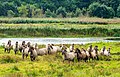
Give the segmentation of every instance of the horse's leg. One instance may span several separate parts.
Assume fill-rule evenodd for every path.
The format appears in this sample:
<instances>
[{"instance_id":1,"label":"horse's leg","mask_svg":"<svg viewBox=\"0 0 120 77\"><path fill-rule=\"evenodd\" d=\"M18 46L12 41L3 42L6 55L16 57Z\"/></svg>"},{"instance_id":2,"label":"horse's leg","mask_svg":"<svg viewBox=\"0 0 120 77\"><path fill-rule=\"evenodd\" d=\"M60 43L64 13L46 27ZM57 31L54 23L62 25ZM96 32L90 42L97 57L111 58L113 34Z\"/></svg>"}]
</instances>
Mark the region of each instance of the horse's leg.
<instances>
[{"instance_id":1,"label":"horse's leg","mask_svg":"<svg viewBox=\"0 0 120 77\"><path fill-rule=\"evenodd\" d=\"M77 59L79 63L80 59L80 58Z\"/></svg>"},{"instance_id":2,"label":"horse's leg","mask_svg":"<svg viewBox=\"0 0 120 77\"><path fill-rule=\"evenodd\" d=\"M33 57L29 57L31 58L31 61L33 61Z\"/></svg>"},{"instance_id":3,"label":"horse's leg","mask_svg":"<svg viewBox=\"0 0 120 77\"><path fill-rule=\"evenodd\" d=\"M24 59L24 52L22 55L23 61Z\"/></svg>"},{"instance_id":4,"label":"horse's leg","mask_svg":"<svg viewBox=\"0 0 120 77\"><path fill-rule=\"evenodd\" d=\"M99 57L97 55L97 60L99 60Z\"/></svg>"},{"instance_id":5,"label":"horse's leg","mask_svg":"<svg viewBox=\"0 0 120 77\"><path fill-rule=\"evenodd\" d=\"M5 47L4 51L6 54L6 50L7 50Z\"/></svg>"},{"instance_id":6,"label":"horse's leg","mask_svg":"<svg viewBox=\"0 0 120 77\"><path fill-rule=\"evenodd\" d=\"M26 59L28 56L28 54L26 54Z\"/></svg>"},{"instance_id":7,"label":"horse's leg","mask_svg":"<svg viewBox=\"0 0 120 77\"><path fill-rule=\"evenodd\" d=\"M34 57L31 53L30 56L31 61L33 61L33 57Z\"/></svg>"},{"instance_id":8,"label":"horse's leg","mask_svg":"<svg viewBox=\"0 0 120 77\"><path fill-rule=\"evenodd\" d=\"M10 53L10 49L8 49L8 53Z\"/></svg>"},{"instance_id":9,"label":"horse's leg","mask_svg":"<svg viewBox=\"0 0 120 77\"><path fill-rule=\"evenodd\" d=\"M35 57L32 59L35 60Z\"/></svg>"},{"instance_id":10,"label":"horse's leg","mask_svg":"<svg viewBox=\"0 0 120 77\"><path fill-rule=\"evenodd\" d=\"M22 48L19 49L20 53L22 52Z\"/></svg>"},{"instance_id":11,"label":"horse's leg","mask_svg":"<svg viewBox=\"0 0 120 77\"><path fill-rule=\"evenodd\" d=\"M14 51L15 55L16 53L16 48Z\"/></svg>"}]
</instances>

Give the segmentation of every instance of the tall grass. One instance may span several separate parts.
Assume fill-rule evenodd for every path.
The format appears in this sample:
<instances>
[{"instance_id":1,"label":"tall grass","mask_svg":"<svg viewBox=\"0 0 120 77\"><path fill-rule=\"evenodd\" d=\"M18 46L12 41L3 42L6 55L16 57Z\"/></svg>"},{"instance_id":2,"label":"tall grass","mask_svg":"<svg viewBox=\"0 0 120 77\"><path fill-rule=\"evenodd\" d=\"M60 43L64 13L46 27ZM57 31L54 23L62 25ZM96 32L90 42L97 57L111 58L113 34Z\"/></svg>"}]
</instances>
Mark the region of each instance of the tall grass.
<instances>
[{"instance_id":1,"label":"tall grass","mask_svg":"<svg viewBox=\"0 0 120 77\"><path fill-rule=\"evenodd\" d=\"M101 37L105 36L103 37L109 36L116 37L120 37L120 29L109 29L99 28L95 28L79 29L73 29L75 28L67 29L59 29L47 27L43 28L24 28L26 29L22 28L16 28L18 29L12 28L8 28L4 29L6 28L0 29L0 31L1 37L5 37L9 36L14 37L64 37L62 36L67 37L71 36L69 37L75 36L73 37L87 36L85 37L89 36L92 36L97 37L95 36Z\"/></svg>"},{"instance_id":2,"label":"tall grass","mask_svg":"<svg viewBox=\"0 0 120 77\"><path fill-rule=\"evenodd\" d=\"M60 29L68 29L72 28L79 29L92 28L94 27L99 28L112 29L120 29L120 24L109 24L105 25L91 24L72 24L66 23L68 24L64 23L42 23L38 24L0 24L0 28L46 28L46 27Z\"/></svg>"},{"instance_id":3,"label":"tall grass","mask_svg":"<svg viewBox=\"0 0 120 77\"><path fill-rule=\"evenodd\" d=\"M94 18L84 17L80 17L82 18L0 18L0 23L15 23L13 24L18 23L16 24L21 23L64 23L79 24L107 24L120 23L120 19L108 19Z\"/></svg>"},{"instance_id":4,"label":"tall grass","mask_svg":"<svg viewBox=\"0 0 120 77\"><path fill-rule=\"evenodd\" d=\"M16 63L22 59L18 57L17 56L9 55L0 55L0 63Z\"/></svg>"}]
</instances>

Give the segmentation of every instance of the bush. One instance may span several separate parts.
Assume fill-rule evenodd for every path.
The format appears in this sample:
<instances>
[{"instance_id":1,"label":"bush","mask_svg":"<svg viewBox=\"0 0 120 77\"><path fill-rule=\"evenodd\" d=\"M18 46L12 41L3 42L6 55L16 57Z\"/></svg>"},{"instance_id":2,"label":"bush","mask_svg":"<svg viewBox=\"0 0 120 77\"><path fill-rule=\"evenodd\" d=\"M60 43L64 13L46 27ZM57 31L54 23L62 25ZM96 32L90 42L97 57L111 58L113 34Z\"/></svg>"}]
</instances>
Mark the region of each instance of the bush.
<instances>
[{"instance_id":1,"label":"bush","mask_svg":"<svg viewBox=\"0 0 120 77\"><path fill-rule=\"evenodd\" d=\"M118 6L117 11L117 17L120 17L120 6Z\"/></svg>"},{"instance_id":2,"label":"bush","mask_svg":"<svg viewBox=\"0 0 120 77\"><path fill-rule=\"evenodd\" d=\"M48 8L45 12L45 16L48 17L56 17L56 15L53 11L52 13Z\"/></svg>"},{"instance_id":3,"label":"bush","mask_svg":"<svg viewBox=\"0 0 120 77\"><path fill-rule=\"evenodd\" d=\"M81 9L77 8L76 7L75 16L76 17L78 17L82 15L82 13Z\"/></svg>"},{"instance_id":4,"label":"bush","mask_svg":"<svg viewBox=\"0 0 120 77\"><path fill-rule=\"evenodd\" d=\"M89 9L89 15L92 16L96 16L97 12L97 8L101 6L100 5L99 3L93 3L89 6L88 11Z\"/></svg>"},{"instance_id":5,"label":"bush","mask_svg":"<svg viewBox=\"0 0 120 77\"><path fill-rule=\"evenodd\" d=\"M94 3L90 5L89 8L89 15L91 16L95 16L105 18L113 18L115 16L115 12L112 7L107 7L107 6L103 4L101 5L98 3Z\"/></svg>"},{"instance_id":6,"label":"bush","mask_svg":"<svg viewBox=\"0 0 120 77\"><path fill-rule=\"evenodd\" d=\"M113 18L115 14L114 10L110 7L107 7L106 5L102 5L100 6L95 10L97 11L96 15L97 17L108 18Z\"/></svg>"},{"instance_id":7,"label":"bush","mask_svg":"<svg viewBox=\"0 0 120 77\"><path fill-rule=\"evenodd\" d=\"M56 14L59 15L61 14L63 18L66 17L67 13L66 14L66 9L64 7L60 7L56 10Z\"/></svg>"},{"instance_id":8,"label":"bush","mask_svg":"<svg viewBox=\"0 0 120 77\"><path fill-rule=\"evenodd\" d=\"M15 14L12 10L8 10L7 14L9 18L10 17L14 17Z\"/></svg>"}]
</instances>

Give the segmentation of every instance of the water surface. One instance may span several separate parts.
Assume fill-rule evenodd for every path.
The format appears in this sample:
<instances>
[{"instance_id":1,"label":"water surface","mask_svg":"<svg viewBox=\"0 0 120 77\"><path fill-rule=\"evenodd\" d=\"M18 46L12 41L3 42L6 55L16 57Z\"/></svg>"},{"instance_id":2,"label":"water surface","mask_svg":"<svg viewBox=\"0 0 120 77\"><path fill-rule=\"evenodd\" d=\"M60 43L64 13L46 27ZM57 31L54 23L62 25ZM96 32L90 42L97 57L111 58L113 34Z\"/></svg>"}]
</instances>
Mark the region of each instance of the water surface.
<instances>
[{"instance_id":1,"label":"water surface","mask_svg":"<svg viewBox=\"0 0 120 77\"><path fill-rule=\"evenodd\" d=\"M13 45L17 40L20 44L22 41L31 42L33 44L37 43L40 44L74 44L72 43L77 44L83 44L90 43L103 42L120 42L120 40L105 40L105 38L103 37L92 37L88 38L0 38L0 45L2 45L2 43L7 43L9 39L10 41L11 39L12 43Z\"/></svg>"}]
</instances>

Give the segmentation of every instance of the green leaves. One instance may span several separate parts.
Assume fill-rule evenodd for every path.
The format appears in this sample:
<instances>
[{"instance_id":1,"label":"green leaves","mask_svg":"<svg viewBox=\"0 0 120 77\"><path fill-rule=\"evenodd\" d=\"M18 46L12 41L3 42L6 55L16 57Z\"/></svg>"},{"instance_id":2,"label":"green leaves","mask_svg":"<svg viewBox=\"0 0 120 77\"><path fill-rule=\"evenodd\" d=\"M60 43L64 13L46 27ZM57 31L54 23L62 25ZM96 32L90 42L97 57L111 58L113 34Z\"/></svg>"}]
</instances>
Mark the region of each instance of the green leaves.
<instances>
[{"instance_id":1,"label":"green leaves","mask_svg":"<svg viewBox=\"0 0 120 77\"><path fill-rule=\"evenodd\" d=\"M91 16L95 16L103 18L113 18L115 16L115 12L112 7L109 7L103 4L102 5L99 3L94 3L90 5L88 11L89 9L89 15Z\"/></svg>"},{"instance_id":2,"label":"green leaves","mask_svg":"<svg viewBox=\"0 0 120 77\"><path fill-rule=\"evenodd\" d=\"M117 9L117 16L120 17L120 4Z\"/></svg>"}]
</instances>

